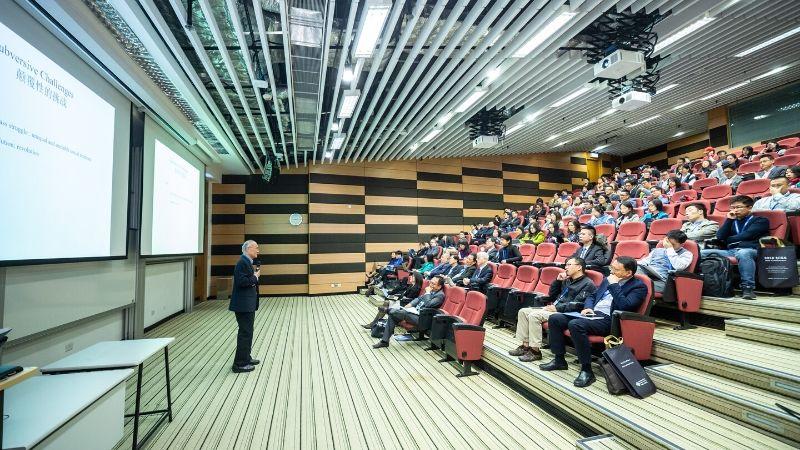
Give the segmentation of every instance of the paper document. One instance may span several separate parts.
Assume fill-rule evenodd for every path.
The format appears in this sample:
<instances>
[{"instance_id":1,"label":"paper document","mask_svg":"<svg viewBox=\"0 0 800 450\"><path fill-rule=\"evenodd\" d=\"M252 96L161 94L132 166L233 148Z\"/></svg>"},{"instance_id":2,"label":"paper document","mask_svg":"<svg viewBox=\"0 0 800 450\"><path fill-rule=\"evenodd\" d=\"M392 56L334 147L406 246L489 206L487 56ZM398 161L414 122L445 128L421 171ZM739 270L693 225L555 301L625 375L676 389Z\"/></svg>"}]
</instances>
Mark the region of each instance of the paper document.
<instances>
[{"instance_id":1,"label":"paper document","mask_svg":"<svg viewBox=\"0 0 800 450\"><path fill-rule=\"evenodd\" d=\"M564 313L564 315L579 318L593 320L597 320L602 318L604 317L600 315L592 316L585 316L580 314L580 312L567 312L569 313Z\"/></svg>"}]
</instances>

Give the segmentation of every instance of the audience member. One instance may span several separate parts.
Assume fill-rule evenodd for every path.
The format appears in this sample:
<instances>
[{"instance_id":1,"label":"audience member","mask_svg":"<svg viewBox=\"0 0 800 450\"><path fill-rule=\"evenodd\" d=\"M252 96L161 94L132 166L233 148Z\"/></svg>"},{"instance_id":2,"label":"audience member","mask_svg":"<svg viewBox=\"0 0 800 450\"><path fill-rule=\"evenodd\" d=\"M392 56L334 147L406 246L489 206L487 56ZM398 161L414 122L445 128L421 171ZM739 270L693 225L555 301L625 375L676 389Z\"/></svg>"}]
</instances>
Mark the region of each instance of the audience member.
<instances>
[{"instance_id":1,"label":"audience member","mask_svg":"<svg viewBox=\"0 0 800 450\"><path fill-rule=\"evenodd\" d=\"M596 231L594 227L590 225L583 225L578 234L578 238L581 245L572 256L580 258L585 261L586 266L595 266L600 267L605 265L608 259L606 248L598 243L596 237Z\"/></svg>"},{"instance_id":2,"label":"audience member","mask_svg":"<svg viewBox=\"0 0 800 450\"><path fill-rule=\"evenodd\" d=\"M591 213L592 217L589 221L588 224L594 227L598 225L605 224L614 224L615 220L611 215L606 214L606 211L603 206L599 205L592 206Z\"/></svg>"},{"instance_id":3,"label":"audience member","mask_svg":"<svg viewBox=\"0 0 800 450\"><path fill-rule=\"evenodd\" d=\"M419 311L425 308L437 308L442 305L444 298L442 277L436 276L430 280L425 290L425 294L417 298L404 307L394 308L389 308L388 313L389 317L386 324L383 335L380 341L372 346L376 349L388 347L391 336L393 335L395 326L401 322L408 322L415 325L419 322Z\"/></svg>"},{"instance_id":4,"label":"audience member","mask_svg":"<svg viewBox=\"0 0 800 450\"><path fill-rule=\"evenodd\" d=\"M640 222L640 217L636 213L633 206L630 202L621 202L619 205L620 208L618 216L616 220L616 227L619 228L622 224L630 222Z\"/></svg>"},{"instance_id":5,"label":"audience member","mask_svg":"<svg viewBox=\"0 0 800 450\"><path fill-rule=\"evenodd\" d=\"M756 201L753 207L753 211L778 210L789 212L797 212L800 208L800 194L789 192L789 182L786 175L777 175L770 180L770 196L766 196Z\"/></svg>"},{"instance_id":6,"label":"audience member","mask_svg":"<svg viewBox=\"0 0 800 450\"><path fill-rule=\"evenodd\" d=\"M479 291L485 293L487 287L493 276L493 270L491 265L489 265L489 255L485 252L478 252L476 262L477 266L472 277L462 279L465 285L469 286L469 289Z\"/></svg>"},{"instance_id":7,"label":"audience member","mask_svg":"<svg viewBox=\"0 0 800 450\"><path fill-rule=\"evenodd\" d=\"M573 219L567 223L566 227L567 231L565 239L569 242L579 242L579 235L581 227L580 223L577 219Z\"/></svg>"},{"instance_id":8,"label":"audience member","mask_svg":"<svg viewBox=\"0 0 800 450\"><path fill-rule=\"evenodd\" d=\"M647 276L653 281L654 291L663 293L668 276L671 271L679 271L684 270L690 266L693 260L693 254L682 246L687 240L686 234L679 230L670 230L661 242L662 247L657 247L652 250L648 256L638 261L638 266L637 273Z\"/></svg>"},{"instance_id":9,"label":"audience member","mask_svg":"<svg viewBox=\"0 0 800 450\"><path fill-rule=\"evenodd\" d=\"M787 169L787 176L790 188L800 188L800 166L793 166Z\"/></svg>"},{"instance_id":10,"label":"audience member","mask_svg":"<svg viewBox=\"0 0 800 450\"><path fill-rule=\"evenodd\" d=\"M718 178L719 184L729 185L734 192L737 189L739 184L743 181L741 176L737 174L737 165L726 161L721 166L722 171L722 175Z\"/></svg>"},{"instance_id":11,"label":"audience member","mask_svg":"<svg viewBox=\"0 0 800 450\"><path fill-rule=\"evenodd\" d=\"M681 231L685 233L688 239L695 241L702 249L704 245L704 241L715 237L719 227L718 222L706 219L706 208L704 204L700 203L696 203L690 205L685 208L685 212L687 221L681 226Z\"/></svg>"},{"instance_id":12,"label":"audience member","mask_svg":"<svg viewBox=\"0 0 800 450\"><path fill-rule=\"evenodd\" d=\"M504 234L500 239L501 247L498 251L497 261L501 263L507 263L512 264L521 260L521 255L518 247L511 244L511 238L508 234Z\"/></svg>"},{"instance_id":13,"label":"audience member","mask_svg":"<svg viewBox=\"0 0 800 450\"><path fill-rule=\"evenodd\" d=\"M696 180L696 176L692 173L692 169L690 164L687 163L680 166L679 174L676 178L676 183L678 187L681 183L691 186L694 182Z\"/></svg>"},{"instance_id":14,"label":"audience member","mask_svg":"<svg viewBox=\"0 0 800 450\"><path fill-rule=\"evenodd\" d=\"M647 210L642 219L643 222L649 227L652 221L661 219L669 217L663 210L663 204L661 200L657 199L652 199L648 204Z\"/></svg>"},{"instance_id":15,"label":"audience member","mask_svg":"<svg viewBox=\"0 0 800 450\"><path fill-rule=\"evenodd\" d=\"M406 282L400 284L392 290L387 292L387 299L382 306L378 306L378 312L375 317L370 323L363 325L363 328L370 329L380 320L384 318L393 299L397 300L401 306L404 306L412 300L418 297L423 283L423 278L420 273L416 272L407 278Z\"/></svg>"},{"instance_id":16,"label":"audience member","mask_svg":"<svg viewBox=\"0 0 800 450\"><path fill-rule=\"evenodd\" d=\"M759 156L759 163L762 170L755 174L755 179L771 179L780 176L785 176L786 166L774 166L774 155L769 153L764 153Z\"/></svg>"},{"instance_id":17,"label":"audience member","mask_svg":"<svg viewBox=\"0 0 800 450\"><path fill-rule=\"evenodd\" d=\"M473 253L464 258L462 262L463 268L459 274L456 277L452 278L452 285L456 285L465 288L469 288L469 282L471 278L474 274L476 267L477 254Z\"/></svg>"}]
</instances>

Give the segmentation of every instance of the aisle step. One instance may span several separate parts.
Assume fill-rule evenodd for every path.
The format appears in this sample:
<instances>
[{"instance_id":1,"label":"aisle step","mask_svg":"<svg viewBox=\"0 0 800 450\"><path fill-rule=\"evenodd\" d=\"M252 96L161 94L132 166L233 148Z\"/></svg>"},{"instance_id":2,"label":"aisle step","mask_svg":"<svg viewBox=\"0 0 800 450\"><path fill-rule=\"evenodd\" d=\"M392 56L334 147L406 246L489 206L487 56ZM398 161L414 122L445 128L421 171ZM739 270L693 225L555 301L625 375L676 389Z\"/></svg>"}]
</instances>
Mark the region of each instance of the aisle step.
<instances>
[{"instance_id":1,"label":"aisle step","mask_svg":"<svg viewBox=\"0 0 800 450\"><path fill-rule=\"evenodd\" d=\"M660 362L672 362L695 368L706 372L790 397L800 400L800 351L792 349L727 336L724 331L700 327L694 329L677 331L668 326L659 324L656 328L653 350L653 359Z\"/></svg>"},{"instance_id":2,"label":"aisle step","mask_svg":"<svg viewBox=\"0 0 800 450\"><path fill-rule=\"evenodd\" d=\"M780 321L756 318L742 318L738 319L729 319L725 320L725 332L728 336L755 341L800 350L800 324Z\"/></svg>"},{"instance_id":3,"label":"aisle step","mask_svg":"<svg viewBox=\"0 0 800 450\"><path fill-rule=\"evenodd\" d=\"M783 396L695 369L677 364L666 364L649 367L647 370L653 381L659 389L747 424L774 434L792 441L796 444L800 442L800 421L794 418L776 405L777 402L795 411L800 411L800 401L789 399Z\"/></svg>"},{"instance_id":4,"label":"aisle step","mask_svg":"<svg viewBox=\"0 0 800 450\"><path fill-rule=\"evenodd\" d=\"M576 449L581 450L632 450L636 448L632 446L615 436L610 434L605 434L581 439L576 442Z\"/></svg>"},{"instance_id":5,"label":"aisle step","mask_svg":"<svg viewBox=\"0 0 800 450\"><path fill-rule=\"evenodd\" d=\"M755 317L769 319L779 318L783 321L796 323L800 323L800 297L796 296L766 297L762 296L755 300L747 300L737 297L727 298L703 297L700 313L727 318Z\"/></svg>"}]
</instances>

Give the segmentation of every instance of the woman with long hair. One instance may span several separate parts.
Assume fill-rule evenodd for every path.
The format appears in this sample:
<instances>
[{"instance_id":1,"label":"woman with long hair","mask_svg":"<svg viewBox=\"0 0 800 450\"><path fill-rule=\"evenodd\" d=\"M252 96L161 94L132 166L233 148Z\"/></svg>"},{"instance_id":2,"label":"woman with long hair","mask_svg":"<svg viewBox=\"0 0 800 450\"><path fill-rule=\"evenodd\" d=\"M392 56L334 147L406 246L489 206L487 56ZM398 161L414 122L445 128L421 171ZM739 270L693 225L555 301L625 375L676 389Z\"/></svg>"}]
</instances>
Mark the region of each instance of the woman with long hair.
<instances>
[{"instance_id":1,"label":"woman with long hair","mask_svg":"<svg viewBox=\"0 0 800 450\"><path fill-rule=\"evenodd\" d=\"M579 242L579 236L581 224L577 219L574 219L568 222L566 226L567 230L566 240L570 242Z\"/></svg>"},{"instance_id":2,"label":"woman with long hair","mask_svg":"<svg viewBox=\"0 0 800 450\"><path fill-rule=\"evenodd\" d=\"M663 210L663 203L658 199L652 199L648 204L647 211L642 219L643 222L649 227L652 221L669 217Z\"/></svg>"},{"instance_id":3,"label":"woman with long hair","mask_svg":"<svg viewBox=\"0 0 800 450\"><path fill-rule=\"evenodd\" d=\"M639 216L636 213L633 206L631 202L623 202L620 204L620 208L616 224L618 229L622 224L630 222L639 222L640 220Z\"/></svg>"}]
</instances>

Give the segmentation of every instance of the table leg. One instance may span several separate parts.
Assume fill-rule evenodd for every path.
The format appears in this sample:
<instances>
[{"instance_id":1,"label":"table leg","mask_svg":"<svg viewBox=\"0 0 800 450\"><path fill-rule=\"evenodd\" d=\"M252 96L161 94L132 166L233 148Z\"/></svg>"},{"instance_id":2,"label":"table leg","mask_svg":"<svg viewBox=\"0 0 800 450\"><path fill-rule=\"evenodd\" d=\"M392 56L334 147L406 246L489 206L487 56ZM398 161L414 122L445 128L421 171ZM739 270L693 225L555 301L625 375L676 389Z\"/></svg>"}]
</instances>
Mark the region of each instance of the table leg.
<instances>
[{"instance_id":1,"label":"table leg","mask_svg":"<svg viewBox=\"0 0 800 450\"><path fill-rule=\"evenodd\" d=\"M143 363L138 365L137 382L136 394L135 403L134 422L133 437L133 441L132 446L133 450L137 450L138 446L137 444L140 413L141 399L141 391L142 379Z\"/></svg>"},{"instance_id":2,"label":"table leg","mask_svg":"<svg viewBox=\"0 0 800 450\"><path fill-rule=\"evenodd\" d=\"M166 381L166 385L167 401L168 403L167 408L168 416L170 423L173 419L172 415L171 394L171 384L170 379L169 364L168 347L164 347L165 369Z\"/></svg>"}]
</instances>

